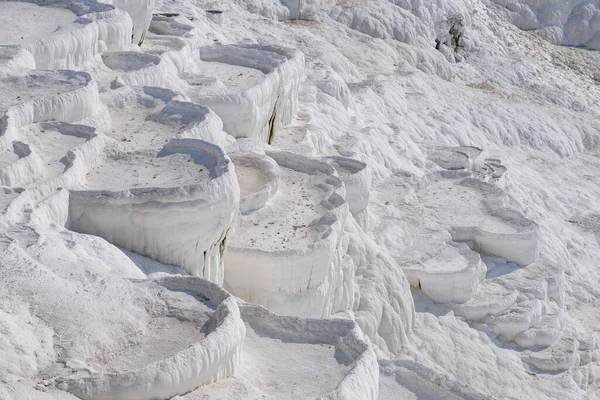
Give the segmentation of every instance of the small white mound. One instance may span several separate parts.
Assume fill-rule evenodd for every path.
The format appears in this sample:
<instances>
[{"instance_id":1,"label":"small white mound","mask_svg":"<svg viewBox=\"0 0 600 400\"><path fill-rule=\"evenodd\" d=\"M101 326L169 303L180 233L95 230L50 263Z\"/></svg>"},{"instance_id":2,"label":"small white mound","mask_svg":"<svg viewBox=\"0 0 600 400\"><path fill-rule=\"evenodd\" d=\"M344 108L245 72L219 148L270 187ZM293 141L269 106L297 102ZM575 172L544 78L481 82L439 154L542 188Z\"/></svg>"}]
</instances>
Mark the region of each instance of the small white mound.
<instances>
[{"instance_id":1,"label":"small white mound","mask_svg":"<svg viewBox=\"0 0 600 400\"><path fill-rule=\"evenodd\" d=\"M270 198L274 196L278 190L280 178L278 172L277 165L271 158L254 155L240 155L232 154L231 158L235 166L236 173L241 192L240 207L240 212L245 215L258 210L264 206Z\"/></svg>"}]
</instances>

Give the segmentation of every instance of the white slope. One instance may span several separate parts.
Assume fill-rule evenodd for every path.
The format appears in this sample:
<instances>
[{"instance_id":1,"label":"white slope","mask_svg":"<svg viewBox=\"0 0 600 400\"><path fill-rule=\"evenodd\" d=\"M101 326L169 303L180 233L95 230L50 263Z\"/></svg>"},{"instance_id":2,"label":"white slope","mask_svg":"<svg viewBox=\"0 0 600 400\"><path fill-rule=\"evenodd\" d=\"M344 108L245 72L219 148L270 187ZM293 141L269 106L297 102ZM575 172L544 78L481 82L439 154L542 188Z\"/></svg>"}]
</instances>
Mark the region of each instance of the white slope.
<instances>
[{"instance_id":1,"label":"white slope","mask_svg":"<svg viewBox=\"0 0 600 400\"><path fill-rule=\"evenodd\" d=\"M476 392L473 388L466 384L461 383L448 376L442 375L411 360L380 360L379 400L403 399L407 400L420 399L454 399L474 400L484 398L483 394Z\"/></svg>"},{"instance_id":2,"label":"white slope","mask_svg":"<svg viewBox=\"0 0 600 400\"><path fill-rule=\"evenodd\" d=\"M46 398L135 399L194 398L308 398L347 399L428 398L576 399L600 397L599 238L600 53L598 1L372 0L143 1L0 1L0 354L0 397L9 399ZM219 286L285 315L272 314L256 305L242 304Z\"/></svg>"},{"instance_id":3,"label":"white slope","mask_svg":"<svg viewBox=\"0 0 600 400\"><path fill-rule=\"evenodd\" d=\"M596 50L600 50L600 10L598 1L583 1L579 0L561 1L552 1L545 3L527 0L513 2L501 0L495 2L502 6L506 7L506 12L512 22L521 28L527 30L537 30L541 36L553 43L587 47Z\"/></svg>"}]
</instances>

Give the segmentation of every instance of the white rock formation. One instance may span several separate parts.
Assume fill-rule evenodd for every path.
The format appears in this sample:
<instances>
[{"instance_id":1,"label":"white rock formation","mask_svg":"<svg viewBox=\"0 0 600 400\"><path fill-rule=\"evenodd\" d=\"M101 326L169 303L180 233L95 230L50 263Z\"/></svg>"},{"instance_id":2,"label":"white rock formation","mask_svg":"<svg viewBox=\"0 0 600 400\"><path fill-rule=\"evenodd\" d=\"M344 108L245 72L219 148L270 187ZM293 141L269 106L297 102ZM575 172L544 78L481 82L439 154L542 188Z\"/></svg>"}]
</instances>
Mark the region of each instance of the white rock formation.
<instances>
[{"instance_id":1,"label":"white rock formation","mask_svg":"<svg viewBox=\"0 0 600 400\"><path fill-rule=\"evenodd\" d=\"M178 87L169 83L173 80L171 75L176 75L177 72L173 66L166 62L162 62L160 57L149 54L137 52L106 52L102 54L103 63L109 68L120 72L115 80L110 83L113 89L126 85L133 86L173 87Z\"/></svg>"},{"instance_id":2,"label":"white rock formation","mask_svg":"<svg viewBox=\"0 0 600 400\"><path fill-rule=\"evenodd\" d=\"M403 232L383 219L378 223L379 236L387 243L403 269L411 285L420 289L437 302L464 302L470 299L476 291L480 281L485 277L486 270L478 255L472 251L500 256L523 265L530 264L538 258L539 227L519 213L506 207L506 198L500 188L470 177L471 172L467 171L462 172L446 171L429 177L429 182L416 190L414 194L425 208L419 209L405 200L388 197L388 191L379 201L386 199L381 208L381 216L394 212L396 208L404 208L402 212L414 219L403 227L405 243L394 243L394 235ZM440 226L423 226L424 214L435 213ZM472 164L451 159L443 164L461 169ZM395 180L397 186L408 187L411 178L399 176Z\"/></svg>"},{"instance_id":3,"label":"white rock formation","mask_svg":"<svg viewBox=\"0 0 600 400\"><path fill-rule=\"evenodd\" d=\"M269 143L281 128L290 122L297 108L297 96L300 83L304 78L304 55L296 50L282 47L260 45L262 46L210 46L199 48L199 59L206 63L218 63L223 65L213 67L219 69L228 68L229 65L256 69L264 73L252 86L237 92L219 95L189 92L191 99L210 108L220 116L224 123L224 130L236 138L252 138ZM201 74L205 64L201 63L198 68Z\"/></svg>"},{"instance_id":4,"label":"white rock formation","mask_svg":"<svg viewBox=\"0 0 600 400\"><path fill-rule=\"evenodd\" d=\"M314 0L192 1L117 0L113 1L0 1L0 355L0 399L126 398L247 399L277 398L382 399L401 397L575 399L599 397L600 379L598 320L600 233L598 138L598 53L585 50L598 48L598 2L509 0L331 1ZM276 315L254 304L237 304L225 289L285 314L337 318L333 320ZM203 275L225 287L221 289L189 273Z\"/></svg>"},{"instance_id":5,"label":"white rock formation","mask_svg":"<svg viewBox=\"0 0 600 400\"><path fill-rule=\"evenodd\" d=\"M235 166L237 176L240 189L240 211L242 215L247 215L262 208L278 191L280 177L278 171L277 163L269 157L249 154L243 155L232 154L231 158Z\"/></svg>"},{"instance_id":6,"label":"white rock formation","mask_svg":"<svg viewBox=\"0 0 600 400\"><path fill-rule=\"evenodd\" d=\"M86 173L86 183L70 191L68 227L76 231L100 236L111 243L162 262L182 267L190 274L202 277L219 284L223 283L222 259L228 233L236 213L239 200L239 190L233 166L225 153L217 146L204 141L189 139L173 139L158 153L154 151L123 153L116 149L105 149L104 159L96 161ZM119 179L115 181L115 174L119 174Z\"/></svg>"},{"instance_id":7,"label":"white rock formation","mask_svg":"<svg viewBox=\"0 0 600 400\"><path fill-rule=\"evenodd\" d=\"M350 211L361 227L366 230L368 225L368 216L367 209L371 188L371 174L366 164L359 161L343 157L332 156L325 159L334 167L344 183L346 191L346 199L349 205Z\"/></svg>"},{"instance_id":8,"label":"white rock formation","mask_svg":"<svg viewBox=\"0 0 600 400\"><path fill-rule=\"evenodd\" d=\"M484 158L485 154L484 150L477 147L471 146L445 147L432 147L427 149L428 157L442 168L449 170L477 170L483 166Z\"/></svg>"},{"instance_id":9,"label":"white rock formation","mask_svg":"<svg viewBox=\"0 0 600 400\"><path fill-rule=\"evenodd\" d=\"M274 314L259 306L244 303L240 305L241 314L246 326L247 333L243 350L242 364L232 379L223 380L178 398L187 400L206 399L217 400L245 396L252 399L288 397L292 399L313 398L325 400L378 399L379 368L374 352L354 322L341 319L308 319L281 316ZM274 360L268 364L264 362L266 356ZM287 356L292 353L296 355L292 358ZM265 353L272 353L270 357Z\"/></svg>"},{"instance_id":10,"label":"white rock formation","mask_svg":"<svg viewBox=\"0 0 600 400\"><path fill-rule=\"evenodd\" d=\"M74 122L89 118L100 112L104 109L99 99L96 83L88 73L63 70L61 71L34 71L8 77L2 79L1 83L5 90L5 95L0 105L0 149L5 149L12 145L12 141L19 137L18 129L37 122L52 120L68 122Z\"/></svg>"},{"instance_id":11,"label":"white rock formation","mask_svg":"<svg viewBox=\"0 0 600 400\"><path fill-rule=\"evenodd\" d=\"M0 167L0 183L2 186L13 187L19 185L25 185L31 182L36 177L43 177L46 173L45 166L37 153L33 152L29 145L18 141L13 141L13 149L9 149L0 156L4 165Z\"/></svg>"},{"instance_id":12,"label":"white rock formation","mask_svg":"<svg viewBox=\"0 0 600 400\"><path fill-rule=\"evenodd\" d=\"M244 212L239 216L225 256L225 288L245 300L263 305L281 314L317 317L327 317L334 312L349 309L350 303L340 307L334 306L344 297L348 303L353 289L346 286L341 294L337 289L344 276L342 260L347 245L342 235L348 211L343 183L329 164L288 152L269 152L259 161L270 166L270 181L260 184L264 174L255 168L250 170L246 165L257 164L257 156L235 157L243 165L237 178L245 186L253 185L253 190L242 199L244 211L263 206L253 212Z\"/></svg>"},{"instance_id":13,"label":"white rock formation","mask_svg":"<svg viewBox=\"0 0 600 400\"><path fill-rule=\"evenodd\" d=\"M478 252L504 257L508 260L523 265L527 265L537 260L539 253L539 229L537 225L517 211L507 208L505 194L498 188L490 184L474 179L466 179L459 182L465 197L476 197L478 192L483 194L484 209L489 213L490 221L486 221L480 225L473 226L470 218L456 224L451 224L450 233L454 241L467 242ZM451 221L455 218L451 217Z\"/></svg>"},{"instance_id":14,"label":"white rock formation","mask_svg":"<svg viewBox=\"0 0 600 400\"><path fill-rule=\"evenodd\" d=\"M77 2L58 0L42 2L41 6L33 2L10 1L3 1L3 32L8 31L0 37L0 45L12 45L27 51L32 55L34 63L28 62L25 67L43 69L60 69L71 68L91 63L96 55L105 50L123 50L129 47L132 24L128 15L112 6L92 0ZM15 57L22 57L20 53L13 53ZM23 31L29 32L25 38ZM30 30L30 26L36 27Z\"/></svg>"},{"instance_id":15,"label":"white rock formation","mask_svg":"<svg viewBox=\"0 0 600 400\"><path fill-rule=\"evenodd\" d=\"M115 372L81 372L62 378L56 378L53 383L63 390L67 390L82 399L144 399L167 398L188 392L198 387L233 375L240 362L241 351L246 329L241 319L237 303L233 297L216 285L198 278L188 277L169 277L152 282L166 288L174 299L174 303L167 311L167 317L176 318L197 325L197 329L204 324L202 339L166 358L153 361L154 352L161 354L155 348L144 349L143 344L138 348L128 349L128 354L121 355L110 363L122 363L127 366L134 365L132 369L119 370ZM148 345L155 346L150 337ZM199 298L190 300L190 294ZM159 336L155 340L161 341L165 339ZM140 357L139 352L148 353ZM171 320L166 324L174 324Z\"/></svg>"},{"instance_id":16,"label":"white rock formation","mask_svg":"<svg viewBox=\"0 0 600 400\"><path fill-rule=\"evenodd\" d=\"M132 20L133 26L131 37L131 42L140 46L142 46L145 35L149 27L156 0L109 0L105 2L115 5L119 9L127 12Z\"/></svg>"},{"instance_id":17,"label":"white rock formation","mask_svg":"<svg viewBox=\"0 0 600 400\"><path fill-rule=\"evenodd\" d=\"M596 1L583 1L579 0L561 1L553 1L542 3L529 0L510 1L502 0L494 0L500 5L505 7L512 22L520 28L527 30L537 30L541 35L552 43L586 47L596 50L600 50L600 4Z\"/></svg>"},{"instance_id":18,"label":"white rock formation","mask_svg":"<svg viewBox=\"0 0 600 400\"><path fill-rule=\"evenodd\" d=\"M127 149L151 148L159 151L172 137L200 139L223 147L230 144L235 140L222 131L223 123L217 115L207 108L194 103L183 101L183 97L171 90L154 87L132 87L128 86L102 94L102 100L110 109L112 124L112 129L106 134L120 142L123 147Z\"/></svg>"}]
</instances>

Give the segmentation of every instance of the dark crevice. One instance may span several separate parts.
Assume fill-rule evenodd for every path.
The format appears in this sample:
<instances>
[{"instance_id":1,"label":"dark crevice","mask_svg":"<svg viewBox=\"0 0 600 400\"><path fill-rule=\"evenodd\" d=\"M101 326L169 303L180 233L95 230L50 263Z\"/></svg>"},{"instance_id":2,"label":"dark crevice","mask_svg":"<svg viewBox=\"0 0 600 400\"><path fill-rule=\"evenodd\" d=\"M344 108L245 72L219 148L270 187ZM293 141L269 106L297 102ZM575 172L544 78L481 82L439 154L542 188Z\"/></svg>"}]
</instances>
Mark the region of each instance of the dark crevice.
<instances>
[{"instance_id":1,"label":"dark crevice","mask_svg":"<svg viewBox=\"0 0 600 400\"><path fill-rule=\"evenodd\" d=\"M275 125L274 123L276 115L277 107L279 99L279 95L278 95L274 105L272 114L270 119L268 123L269 125L269 135L267 143L272 144L274 139L275 133Z\"/></svg>"}]
</instances>

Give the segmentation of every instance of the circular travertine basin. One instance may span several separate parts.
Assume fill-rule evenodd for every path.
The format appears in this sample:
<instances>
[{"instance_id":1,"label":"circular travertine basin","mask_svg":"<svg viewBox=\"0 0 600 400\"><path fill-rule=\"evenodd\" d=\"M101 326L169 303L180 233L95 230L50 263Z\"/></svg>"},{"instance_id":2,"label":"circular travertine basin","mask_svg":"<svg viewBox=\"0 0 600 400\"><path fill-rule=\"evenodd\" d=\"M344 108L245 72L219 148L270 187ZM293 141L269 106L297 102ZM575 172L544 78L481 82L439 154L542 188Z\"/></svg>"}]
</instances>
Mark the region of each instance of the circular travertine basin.
<instances>
[{"instance_id":1,"label":"circular travertine basin","mask_svg":"<svg viewBox=\"0 0 600 400\"><path fill-rule=\"evenodd\" d=\"M163 278L153 282L139 283L165 300L166 308L158 311L150 321L145 337L134 346L125 349L107 362L109 371L81 371L67 377L54 379L54 383L82 399L106 400L167 398L193 390L200 386L228 377L234 373L239 364L245 330L235 299L218 286L200 278L179 276ZM99 367L106 369L104 361Z\"/></svg>"},{"instance_id":2,"label":"circular travertine basin","mask_svg":"<svg viewBox=\"0 0 600 400\"><path fill-rule=\"evenodd\" d=\"M238 208L239 192L236 176L229 159L220 147L200 140L188 139L173 139L159 152L154 151L122 152L117 148L107 149L104 157L88 170L84 184L70 190L69 216L70 228L76 231L100 236L111 243L164 263L182 267L190 274L200 276L220 284L223 280L222 256L228 231Z\"/></svg>"},{"instance_id":3,"label":"circular travertine basin","mask_svg":"<svg viewBox=\"0 0 600 400\"><path fill-rule=\"evenodd\" d=\"M248 301L256 302L282 314L306 316L329 316L334 296L334 280L341 278L341 258L337 256L340 249L344 222L348 212L343 183L335 174L335 169L330 165L318 160L287 152L268 152L267 156L277 168L270 170L278 176L277 194L269 198L268 192L260 199L267 199L264 205L252 212L244 213L238 217L225 257L226 270L225 287L234 294ZM247 167L242 173L253 173Z\"/></svg>"},{"instance_id":4,"label":"circular travertine basin","mask_svg":"<svg viewBox=\"0 0 600 400\"><path fill-rule=\"evenodd\" d=\"M0 13L0 45L9 44L9 45L22 44L38 39L47 37L59 29L62 25L70 23L77 19L77 15L73 12L65 8L49 7L45 7L31 2L11 1L6 1L2 3L2 13Z\"/></svg>"},{"instance_id":5,"label":"circular travertine basin","mask_svg":"<svg viewBox=\"0 0 600 400\"><path fill-rule=\"evenodd\" d=\"M231 157L234 164L238 181L240 188L240 212L245 215L262 208L266 204L268 200L276 194L279 184L279 176L276 163L271 158L254 155L239 155L233 154Z\"/></svg>"},{"instance_id":6,"label":"circular travertine basin","mask_svg":"<svg viewBox=\"0 0 600 400\"><path fill-rule=\"evenodd\" d=\"M242 356L243 362L232 377L198 389L177 399L182 400L226 400L243 396L250 399L273 398L339 400L361 399L368 400L377 398L377 391L379 369L375 355L354 322L340 319L308 319L276 315L259 306L243 303L240 307L242 318L246 326L246 335Z\"/></svg>"}]
</instances>

